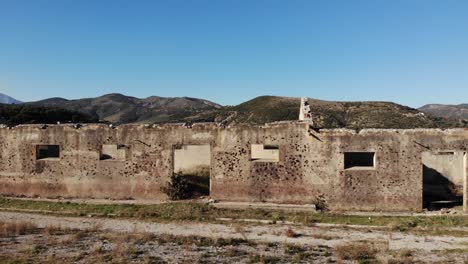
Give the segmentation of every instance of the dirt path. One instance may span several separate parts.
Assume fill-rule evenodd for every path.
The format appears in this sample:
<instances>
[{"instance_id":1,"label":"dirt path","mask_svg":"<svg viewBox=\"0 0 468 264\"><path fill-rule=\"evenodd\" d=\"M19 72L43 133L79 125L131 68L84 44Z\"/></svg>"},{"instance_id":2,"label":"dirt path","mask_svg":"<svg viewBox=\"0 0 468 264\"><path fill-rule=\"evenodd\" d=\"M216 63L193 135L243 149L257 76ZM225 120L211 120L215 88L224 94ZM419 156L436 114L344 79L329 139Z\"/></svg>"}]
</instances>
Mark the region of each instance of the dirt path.
<instances>
[{"instance_id":1,"label":"dirt path","mask_svg":"<svg viewBox=\"0 0 468 264\"><path fill-rule=\"evenodd\" d=\"M12 212L0 212L0 220L5 222L28 221L35 223L40 227L57 226L64 228L83 229L83 230L96 228L100 230L118 232L144 232L156 234L171 234L177 236L198 236L214 238L242 238L259 242L281 242L305 245L324 245L332 247L343 243L364 240L383 242L388 241L390 250L407 249L416 249L425 251L466 248L468 244L468 237L438 236L422 236L406 233L366 229L359 229L339 227L315 227L295 226L291 228L300 236L293 238L284 235L289 226L285 225L219 224L207 223L158 223L135 220L74 217L60 217L44 215Z\"/></svg>"}]
</instances>

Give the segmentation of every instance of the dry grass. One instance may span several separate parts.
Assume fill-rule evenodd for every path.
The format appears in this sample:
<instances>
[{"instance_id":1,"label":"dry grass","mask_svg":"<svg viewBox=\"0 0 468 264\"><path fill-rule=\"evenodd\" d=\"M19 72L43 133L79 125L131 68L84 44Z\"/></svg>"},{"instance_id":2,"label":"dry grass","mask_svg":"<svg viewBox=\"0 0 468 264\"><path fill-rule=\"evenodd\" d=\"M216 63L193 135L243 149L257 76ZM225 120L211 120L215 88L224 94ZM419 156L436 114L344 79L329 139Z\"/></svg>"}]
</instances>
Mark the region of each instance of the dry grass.
<instances>
[{"instance_id":1,"label":"dry grass","mask_svg":"<svg viewBox=\"0 0 468 264\"><path fill-rule=\"evenodd\" d=\"M83 240L88 236L88 232L86 231L76 230L78 231L75 231L70 234L64 234L66 237L61 240L61 243L64 245L72 244L76 244Z\"/></svg>"},{"instance_id":2,"label":"dry grass","mask_svg":"<svg viewBox=\"0 0 468 264\"><path fill-rule=\"evenodd\" d=\"M41 229L27 222L13 223L1 223L1 227L5 236L15 236L15 240L23 242L8 245L8 253L0 255L0 263L135 263L164 263L168 262L191 263L198 260L202 263L214 263L225 260L232 263L240 262L267 263L294 263L298 260L308 260L312 258L328 258L320 255L321 249L289 245L274 244L274 246L257 243L243 239L236 239L212 238L191 236L187 237L168 235L157 235L139 232L137 228L127 233L105 232L92 228L84 230L63 229L59 226L51 225ZM153 253L159 251L170 253L169 258L163 254L155 257ZM240 233L247 232L240 226L234 230ZM188 259L181 251L193 253ZM291 228L288 233L294 234L293 237L298 236ZM277 250L277 255L270 251ZM15 247L17 251L12 251Z\"/></svg>"},{"instance_id":3,"label":"dry grass","mask_svg":"<svg viewBox=\"0 0 468 264\"><path fill-rule=\"evenodd\" d=\"M403 249L405 250L401 250L398 254L398 258L396 259L392 259L393 263L400 263L407 264L414 263L413 257L414 253L413 251L408 249Z\"/></svg>"},{"instance_id":4,"label":"dry grass","mask_svg":"<svg viewBox=\"0 0 468 264\"><path fill-rule=\"evenodd\" d=\"M66 230L59 225L48 225L43 229L43 233L50 236L51 235L55 235L61 233Z\"/></svg>"},{"instance_id":5,"label":"dry grass","mask_svg":"<svg viewBox=\"0 0 468 264\"><path fill-rule=\"evenodd\" d=\"M402 249L404 250L386 252L386 254L381 254L378 259L381 263L394 264L408 264L419 263L413 258L415 253L414 251L407 249Z\"/></svg>"},{"instance_id":6,"label":"dry grass","mask_svg":"<svg viewBox=\"0 0 468 264\"><path fill-rule=\"evenodd\" d=\"M72 237L72 240L76 242L83 240L88 234L88 232L86 231L80 231L82 230L75 232Z\"/></svg>"},{"instance_id":7,"label":"dry grass","mask_svg":"<svg viewBox=\"0 0 468 264\"><path fill-rule=\"evenodd\" d=\"M0 237L9 237L21 235L37 230L37 226L29 222L22 221L20 222L10 223L4 222L0 222Z\"/></svg>"},{"instance_id":8,"label":"dry grass","mask_svg":"<svg viewBox=\"0 0 468 264\"><path fill-rule=\"evenodd\" d=\"M230 263L244 262L261 263L337 263L392 263L396 264L417 263L420 253L408 250L392 251L388 250L388 241L357 241L350 244L339 245L333 249L323 246L306 246L278 243L263 244L241 239L232 239L197 237L185 237L170 235L157 235L139 232L137 228L127 233L122 233L86 230L82 231L67 229L61 229L57 226L51 226L42 230L26 222L10 224L0 223L2 230L8 230L4 234L15 236L15 241L21 242L9 245L10 251L6 254L0 254L0 263L151 263L177 263L215 263L219 262ZM441 251L448 259L452 256L466 255L467 250ZM299 236L291 227L280 235L287 234L289 238ZM319 233L312 236L318 239L329 239L326 235ZM11 251L12 247L18 247L16 252ZM190 252L188 257L182 252ZM242 228L237 232L246 232ZM8 237L5 241L11 241Z\"/></svg>"},{"instance_id":9,"label":"dry grass","mask_svg":"<svg viewBox=\"0 0 468 264\"><path fill-rule=\"evenodd\" d=\"M290 238L295 238L300 237L300 234L296 233L291 227L287 227L289 228L285 231L285 235Z\"/></svg>"},{"instance_id":10,"label":"dry grass","mask_svg":"<svg viewBox=\"0 0 468 264\"><path fill-rule=\"evenodd\" d=\"M239 234L244 238L242 239L247 239L247 234L246 236L247 231L246 231L245 227L240 224L235 224L233 227L235 232Z\"/></svg>"},{"instance_id":11,"label":"dry grass","mask_svg":"<svg viewBox=\"0 0 468 264\"><path fill-rule=\"evenodd\" d=\"M375 261L378 254L388 250L388 241L385 246L385 242L380 244L375 242L367 241L356 241L358 242L349 243L336 246L334 249L336 255L339 260L352 260L357 261L363 263L371 263Z\"/></svg>"},{"instance_id":12,"label":"dry grass","mask_svg":"<svg viewBox=\"0 0 468 264\"><path fill-rule=\"evenodd\" d=\"M319 234L313 234L312 237L316 239L329 240L331 240L339 238L340 237L328 235L321 233L317 233Z\"/></svg>"}]
</instances>

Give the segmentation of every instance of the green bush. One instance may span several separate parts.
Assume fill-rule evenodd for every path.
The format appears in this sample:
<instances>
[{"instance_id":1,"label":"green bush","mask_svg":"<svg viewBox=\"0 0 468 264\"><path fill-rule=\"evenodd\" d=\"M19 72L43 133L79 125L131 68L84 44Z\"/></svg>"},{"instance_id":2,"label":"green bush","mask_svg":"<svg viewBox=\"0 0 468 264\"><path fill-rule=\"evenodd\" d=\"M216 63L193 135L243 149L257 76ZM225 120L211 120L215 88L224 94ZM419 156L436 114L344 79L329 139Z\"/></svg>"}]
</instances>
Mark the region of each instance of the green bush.
<instances>
[{"instance_id":1,"label":"green bush","mask_svg":"<svg viewBox=\"0 0 468 264\"><path fill-rule=\"evenodd\" d=\"M315 209L320 212L327 212L329 210L327 202L324 196L322 195L318 195L313 201L314 206L315 204Z\"/></svg>"},{"instance_id":2,"label":"green bush","mask_svg":"<svg viewBox=\"0 0 468 264\"><path fill-rule=\"evenodd\" d=\"M175 173L171 177L170 182L165 186L161 188L161 191L167 195L168 195L169 199L172 200L180 200L190 198L191 194L188 181L187 178L180 174Z\"/></svg>"},{"instance_id":3,"label":"green bush","mask_svg":"<svg viewBox=\"0 0 468 264\"><path fill-rule=\"evenodd\" d=\"M24 104L18 105L10 105L0 104L0 123L12 126L20 124L54 124L58 122L63 122L90 123L97 122L98 120L83 113L68 110L55 107L43 107Z\"/></svg>"}]
</instances>

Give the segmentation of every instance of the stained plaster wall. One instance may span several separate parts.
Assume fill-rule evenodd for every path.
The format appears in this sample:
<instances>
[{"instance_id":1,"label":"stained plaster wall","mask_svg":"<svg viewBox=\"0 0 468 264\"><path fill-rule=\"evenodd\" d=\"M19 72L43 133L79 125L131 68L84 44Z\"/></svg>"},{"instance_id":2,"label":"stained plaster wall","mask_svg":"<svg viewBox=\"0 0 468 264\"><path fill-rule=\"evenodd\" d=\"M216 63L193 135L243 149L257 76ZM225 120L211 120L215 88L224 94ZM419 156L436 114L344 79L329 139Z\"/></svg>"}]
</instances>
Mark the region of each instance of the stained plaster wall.
<instances>
[{"instance_id":1,"label":"stained plaster wall","mask_svg":"<svg viewBox=\"0 0 468 264\"><path fill-rule=\"evenodd\" d=\"M319 132L309 131L303 124L291 124L285 128L281 126L246 131L241 128L234 129L229 137L218 138L215 152L219 152L212 166L212 195L221 200L279 202L284 203L311 203L318 195L324 195L331 209L338 210L403 211L418 211L422 209L422 172L421 153L427 151L465 151L468 147L468 130L363 130L358 133L352 130L323 130ZM280 161L276 163L249 162L249 144L280 145ZM375 152L375 167L344 170L344 152Z\"/></svg>"},{"instance_id":2,"label":"stained plaster wall","mask_svg":"<svg viewBox=\"0 0 468 264\"><path fill-rule=\"evenodd\" d=\"M98 198L163 200L167 197L160 192L161 185L166 183L173 170L173 149L175 144L187 142L195 144L206 141L206 136L211 137L212 130L208 130L203 126L198 126L191 130L174 126L166 126L159 128L146 128L142 126L122 126L115 129L102 125L88 125L78 129L68 126L51 126L43 130L38 126L19 126L12 129L0 129L0 177L1 181L0 194L22 196ZM36 144L59 144L61 148L61 158L57 160L36 160L34 150ZM124 161L116 160L100 160L100 154L102 146L107 144L122 144L128 146Z\"/></svg>"},{"instance_id":3,"label":"stained plaster wall","mask_svg":"<svg viewBox=\"0 0 468 264\"><path fill-rule=\"evenodd\" d=\"M403 211L417 211L422 209L422 153L430 151L468 151L468 130L459 129L449 130L363 130L359 132L351 130L309 130L308 125L300 122L287 122L266 125L262 127L239 126L224 128L211 124L198 124L188 128L177 125L167 125L151 128L140 125L121 126L114 129L103 125L88 125L78 129L68 126L51 126L43 130L38 126L19 126L12 129L0 129L0 193L4 195L54 197L64 197L163 200L167 198L159 188L166 183L173 172L174 149L183 145L198 145L209 144L211 149L211 196L216 199L230 201L267 202L309 204L318 196L323 195L332 210ZM344 152L367 151L376 153L374 168L344 169ZM279 162L255 162L251 160L251 144L279 145ZM99 160L99 153L103 144L124 144L128 146L125 161ZM59 144L61 148L61 160L35 160L35 144Z\"/></svg>"}]
</instances>

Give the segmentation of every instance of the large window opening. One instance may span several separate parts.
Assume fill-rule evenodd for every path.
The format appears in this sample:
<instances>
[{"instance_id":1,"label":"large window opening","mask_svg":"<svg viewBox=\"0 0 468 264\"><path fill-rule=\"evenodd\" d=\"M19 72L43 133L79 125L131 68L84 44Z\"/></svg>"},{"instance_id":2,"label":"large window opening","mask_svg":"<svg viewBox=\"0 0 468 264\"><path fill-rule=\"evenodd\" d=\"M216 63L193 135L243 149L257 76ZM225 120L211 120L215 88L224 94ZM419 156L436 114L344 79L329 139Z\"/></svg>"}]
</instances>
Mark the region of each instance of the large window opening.
<instances>
[{"instance_id":1,"label":"large window opening","mask_svg":"<svg viewBox=\"0 0 468 264\"><path fill-rule=\"evenodd\" d=\"M423 208L430 210L439 210L445 208L450 208L462 205L463 203L464 166L464 152L434 152L436 153L426 152L422 154L423 191Z\"/></svg>"},{"instance_id":2,"label":"large window opening","mask_svg":"<svg viewBox=\"0 0 468 264\"><path fill-rule=\"evenodd\" d=\"M363 169L374 168L375 166L375 153L373 152L345 152L344 155L344 168L347 169Z\"/></svg>"},{"instance_id":3,"label":"large window opening","mask_svg":"<svg viewBox=\"0 0 468 264\"><path fill-rule=\"evenodd\" d=\"M187 197L192 198L197 198L203 196L208 196L210 193L210 177L211 155L211 149L210 145L182 145L176 147L174 151L174 172L181 177L187 182L189 194L187 194Z\"/></svg>"},{"instance_id":4,"label":"large window opening","mask_svg":"<svg viewBox=\"0 0 468 264\"><path fill-rule=\"evenodd\" d=\"M109 144L107 145L102 145L101 153L100 156L100 160L110 160L121 161L125 161L126 157L126 151L129 147L125 145L115 145Z\"/></svg>"},{"instance_id":5,"label":"large window opening","mask_svg":"<svg viewBox=\"0 0 468 264\"><path fill-rule=\"evenodd\" d=\"M36 158L37 160L52 159L59 159L60 157L60 146L58 145L36 145Z\"/></svg>"},{"instance_id":6,"label":"large window opening","mask_svg":"<svg viewBox=\"0 0 468 264\"><path fill-rule=\"evenodd\" d=\"M251 144L251 160L257 162L279 162L279 146L275 145Z\"/></svg>"}]
</instances>

